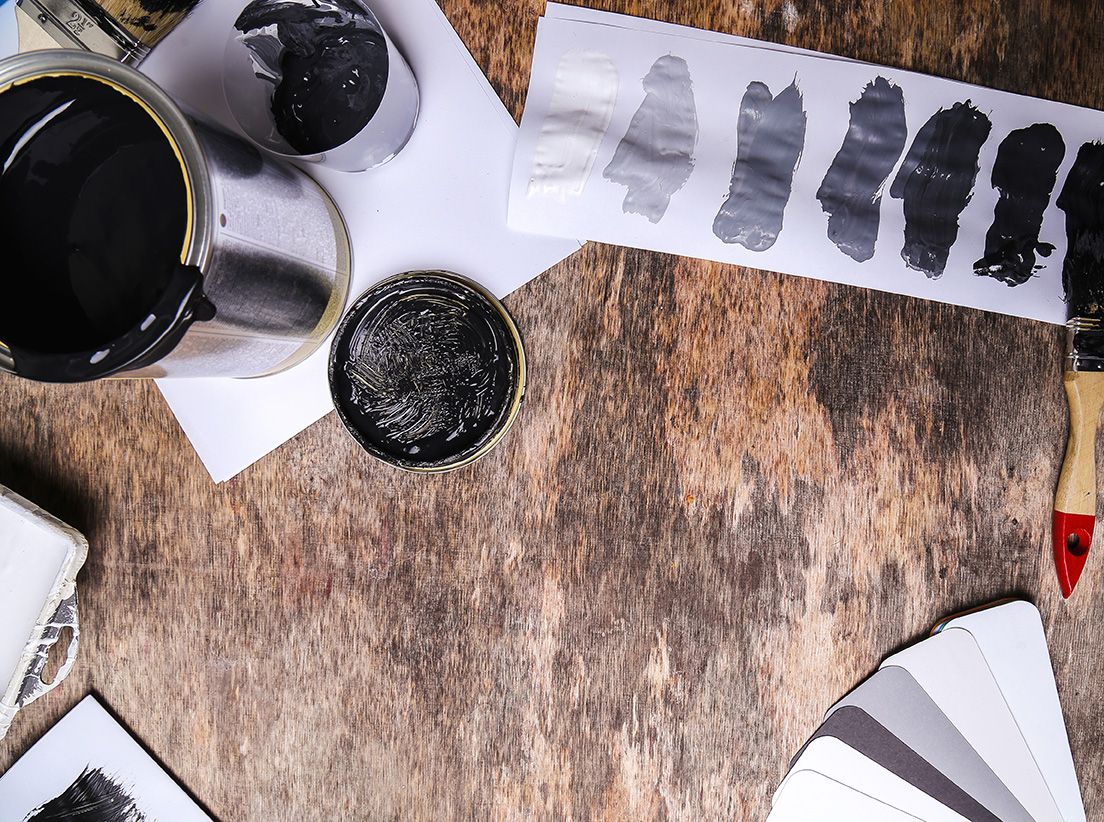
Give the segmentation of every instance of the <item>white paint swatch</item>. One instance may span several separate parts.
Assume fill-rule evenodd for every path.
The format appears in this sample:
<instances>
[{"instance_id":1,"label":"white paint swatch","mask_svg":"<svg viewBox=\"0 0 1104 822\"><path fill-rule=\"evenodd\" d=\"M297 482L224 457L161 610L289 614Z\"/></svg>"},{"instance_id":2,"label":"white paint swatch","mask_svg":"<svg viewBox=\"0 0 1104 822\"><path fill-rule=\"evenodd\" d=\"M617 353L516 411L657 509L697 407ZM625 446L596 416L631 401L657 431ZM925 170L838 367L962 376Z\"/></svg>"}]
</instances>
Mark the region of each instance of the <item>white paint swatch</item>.
<instances>
[{"instance_id":1,"label":"white paint swatch","mask_svg":"<svg viewBox=\"0 0 1104 822\"><path fill-rule=\"evenodd\" d=\"M572 50L563 55L557 67L553 92L548 113L543 122L534 152L533 166L529 184L529 195L553 196L563 201L568 197L581 195L589 179L600 147L611 119L619 88L618 72L611 59L600 52L588 50Z\"/></svg>"},{"instance_id":2,"label":"white paint swatch","mask_svg":"<svg viewBox=\"0 0 1104 822\"><path fill-rule=\"evenodd\" d=\"M1065 723L1057 691L1041 617L1036 607L1029 602L1015 601L998 607L982 610L946 622L947 628L966 630L977 643L1058 805L1065 822L1085 822L1086 816L1069 744Z\"/></svg>"},{"instance_id":3,"label":"white paint swatch","mask_svg":"<svg viewBox=\"0 0 1104 822\"><path fill-rule=\"evenodd\" d=\"M816 772L805 770L793 774L785 788L777 793L767 822L873 822L917 822L918 818L899 810Z\"/></svg>"}]
</instances>

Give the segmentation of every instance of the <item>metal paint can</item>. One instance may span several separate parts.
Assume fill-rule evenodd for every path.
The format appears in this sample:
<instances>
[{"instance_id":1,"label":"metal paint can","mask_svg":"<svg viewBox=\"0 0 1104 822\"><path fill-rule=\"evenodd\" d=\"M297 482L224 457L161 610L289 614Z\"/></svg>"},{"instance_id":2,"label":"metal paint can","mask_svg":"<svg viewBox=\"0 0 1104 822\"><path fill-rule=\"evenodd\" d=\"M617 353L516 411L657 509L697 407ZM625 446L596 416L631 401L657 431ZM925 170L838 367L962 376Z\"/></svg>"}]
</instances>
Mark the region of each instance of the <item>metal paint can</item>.
<instances>
[{"instance_id":1,"label":"metal paint can","mask_svg":"<svg viewBox=\"0 0 1104 822\"><path fill-rule=\"evenodd\" d=\"M331 347L329 371L331 391L337 413L351 436L372 456L396 468L419 473L442 473L474 463L500 443L518 416L525 393L527 370L523 341L509 313L490 292L469 279L449 272L424 271L402 274L379 283L360 297L342 320Z\"/></svg>"},{"instance_id":2,"label":"metal paint can","mask_svg":"<svg viewBox=\"0 0 1104 822\"><path fill-rule=\"evenodd\" d=\"M339 320L347 295L351 269L351 245L341 214L325 191L303 172L263 154L257 148L182 111L164 91L138 71L101 56L72 49L29 53L0 61L0 97L51 78L103 85L140 107L161 132L175 156L182 176L187 218L171 283L145 318L124 333L84 350L42 350L51 346L21 346L0 323L0 369L43 381L74 382L110 377L254 377L276 373L302 361L322 344ZM35 271L7 275L34 277ZM0 282L0 289L9 290L10 282Z\"/></svg>"}]
</instances>

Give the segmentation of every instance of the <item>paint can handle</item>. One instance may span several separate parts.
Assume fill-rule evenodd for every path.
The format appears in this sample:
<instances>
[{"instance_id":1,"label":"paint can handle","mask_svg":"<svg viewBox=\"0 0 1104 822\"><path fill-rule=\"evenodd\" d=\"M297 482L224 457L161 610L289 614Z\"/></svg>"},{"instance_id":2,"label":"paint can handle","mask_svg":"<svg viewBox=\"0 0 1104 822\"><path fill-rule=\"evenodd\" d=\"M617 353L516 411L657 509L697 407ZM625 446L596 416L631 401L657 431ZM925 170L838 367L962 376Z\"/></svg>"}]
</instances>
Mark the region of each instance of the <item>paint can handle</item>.
<instances>
[{"instance_id":1,"label":"paint can handle","mask_svg":"<svg viewBox=\"0 0 1104 822\"><path fill-rule=\"evenodd\" d=\"M33 662L24 679L17 702L17 707L21 708L33 702L59 685L69 673L76 659L79 643L79 634L77 597L75 589L70 596L61 602L49 621L40 627L41 632L35 642ZM69 628L72 632L66 652L66 659L50 682L44 682L42 676L52 649L58 643L63 628Z\"/></svg>"}]
</instances>

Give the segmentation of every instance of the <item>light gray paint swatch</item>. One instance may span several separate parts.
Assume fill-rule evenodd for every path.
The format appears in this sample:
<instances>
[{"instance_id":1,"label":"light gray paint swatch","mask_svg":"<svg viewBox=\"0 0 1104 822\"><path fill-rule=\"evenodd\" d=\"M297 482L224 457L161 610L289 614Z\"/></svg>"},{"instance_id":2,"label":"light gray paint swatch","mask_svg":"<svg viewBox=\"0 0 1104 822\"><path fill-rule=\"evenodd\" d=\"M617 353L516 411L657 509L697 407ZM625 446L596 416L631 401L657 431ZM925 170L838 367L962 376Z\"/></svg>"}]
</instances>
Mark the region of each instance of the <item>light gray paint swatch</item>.
<instances>
[{"instance_id":1,"label":"light gray paint swatch","mask_svg":"<svg viewBox=\"0 0 1104 822\"><path fill-rule=\"evenodd\" d=\"M827 718L845 707L858 707L866 713L1004 822L1031 822L1031 817L1022 806L908 672L899 667L889 666L878 671L855 690L830 709Z\"/></svg>"},{"instance_id":2,"label":"light gray paint swatch","mask_svg":"<svg viewBox=\"0 0 1104 822\"><path fill-rule=\"evenodd\" d=\"M642 215L653 223L658 223L666 212L672 196L686 184L694 168L694 152L698 137L698 122L691 77L686 61L674 55L666 55L657 59L643 81L646 97L632 119L628 128L604 174L605 179L628 188L623 205L623 212Z\"/></svg>"}]
</instances>

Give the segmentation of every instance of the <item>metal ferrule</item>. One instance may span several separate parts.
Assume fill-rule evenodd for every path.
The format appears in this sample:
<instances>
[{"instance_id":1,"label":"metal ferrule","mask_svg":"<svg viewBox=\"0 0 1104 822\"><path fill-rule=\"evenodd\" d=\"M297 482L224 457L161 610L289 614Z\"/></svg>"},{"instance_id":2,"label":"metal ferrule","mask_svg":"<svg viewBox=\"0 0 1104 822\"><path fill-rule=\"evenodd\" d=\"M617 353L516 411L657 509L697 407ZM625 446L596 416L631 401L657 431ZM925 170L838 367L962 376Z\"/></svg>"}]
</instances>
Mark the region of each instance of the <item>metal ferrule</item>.
<instances>
[{"instance_id":1,"label":"metal ferrule","mask_svg":"<svg viewBox=\"0 0 1104 822\"><path fill-rule=\"evenodd\" d=\"M129 65L136 66L149 54L149 48L145 46L94 3L80 0L17 0L17 14L21 16L19 28L36 25L59 47L78 48L104 55Z\"/></svg>"},{"instance_id":2,"label":"metal ferrule","mask_svg":"<svg viewBox=\"0 0 1104 822\"><path fill-rule=\"evenodd\" d=\"M1097 318L1076 317L1070 319L1067 324L1067 337L1066 371L1078 372L1104 372L1104 322Z\"/></svg>"}]
</instances>

